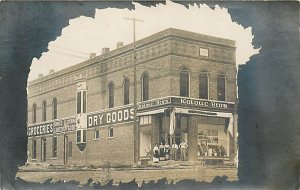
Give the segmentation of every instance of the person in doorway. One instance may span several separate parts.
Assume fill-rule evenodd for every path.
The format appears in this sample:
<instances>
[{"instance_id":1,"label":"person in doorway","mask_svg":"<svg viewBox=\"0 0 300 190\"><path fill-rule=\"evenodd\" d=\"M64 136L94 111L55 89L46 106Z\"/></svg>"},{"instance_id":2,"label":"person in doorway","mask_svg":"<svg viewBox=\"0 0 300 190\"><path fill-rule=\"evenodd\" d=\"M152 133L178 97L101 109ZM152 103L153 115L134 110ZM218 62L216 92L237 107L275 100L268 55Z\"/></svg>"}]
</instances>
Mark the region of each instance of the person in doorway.
<instances>
[{"instance_id":1,"label":"person in doorway","mask_svg":"<svg viewBox=\"0 0 300 190\"><path fill-rule=\"evenodd\" d=\"M175 141L174 143L173 141L171 152L172 156L172 160L176 160L175 161L177 160L177 156L178 146Z\"/></svg>"},{"instance_id":2,"label":"person in doorway","mask_svg":"<svg viewBox=\"0 0 300 190\"><path fill-rule=\"evenodd\" d=\"M166 160L165 159L165 147L163 143L164 142L161 142L159 148L159 153L160 159L159 157L160 161Z\"/></svg>"},{"instance_id":3,"label":"person in doorway","mask_svg":"<svg viewBox=\"0 0 300 190\"><path fill-rule=\"evenodd\" d=\"M165 159L168 160L170 159L170 146L167 141L164 147L165 153Z\"/></svg>"},{"instance_id":4,"label":"person in doorway","mask_svg":"<svg viewBox=\"0 0 300 190\"><path fill-rule=\"evenodd\" d=\"M153 161L154 163L158 163L159 161L159 148L157 143L156 143L153 149Z\"/></svg>"},{"instance_id":5,"label":"person in doorway","mask_svg":"<svg viewBox=\"0 0 300 190\"><path fill-rule=\"evenodd\" d=\"M203 156L204 154L203 146L199 143L198 144L198 148L199 156Z\"/></svg>"},{"instance_id":6,"label":"person in doorway","mask_svg":"<svg viewBox=\"0 0 300 190\"><path fill-rule=\"evenodd\" d=\"M187 151L188 145L183 139L181 143L179 146L179 147L181 151L181 160L184 161L185 161L187 156Z\"/></svg>"}]
</instances>

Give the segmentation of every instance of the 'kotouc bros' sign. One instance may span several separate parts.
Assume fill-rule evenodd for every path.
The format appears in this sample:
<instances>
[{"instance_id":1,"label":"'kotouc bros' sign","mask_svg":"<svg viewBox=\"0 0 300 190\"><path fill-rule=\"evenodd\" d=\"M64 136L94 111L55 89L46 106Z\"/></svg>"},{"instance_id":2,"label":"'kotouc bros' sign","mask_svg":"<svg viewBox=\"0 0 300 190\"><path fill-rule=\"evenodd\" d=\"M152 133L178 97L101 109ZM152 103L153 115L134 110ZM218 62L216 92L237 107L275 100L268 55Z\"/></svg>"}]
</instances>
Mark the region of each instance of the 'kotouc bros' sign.
<instances>
[{"instance_id":1,"label":"'kotouc bros' sign","mask_svg":"<svg viewBox=\"0 0 300 190\"><path fill-rule=\"evenodd\" d=\"M88 128L99 126L102 126L112 124L120 123L129 121L133 121L134 109L133 107L127 107L125 108L121 108L113 110L103 111L105 112L92 113L87 115L87 122Z\"/></svg>"}]
</instances>

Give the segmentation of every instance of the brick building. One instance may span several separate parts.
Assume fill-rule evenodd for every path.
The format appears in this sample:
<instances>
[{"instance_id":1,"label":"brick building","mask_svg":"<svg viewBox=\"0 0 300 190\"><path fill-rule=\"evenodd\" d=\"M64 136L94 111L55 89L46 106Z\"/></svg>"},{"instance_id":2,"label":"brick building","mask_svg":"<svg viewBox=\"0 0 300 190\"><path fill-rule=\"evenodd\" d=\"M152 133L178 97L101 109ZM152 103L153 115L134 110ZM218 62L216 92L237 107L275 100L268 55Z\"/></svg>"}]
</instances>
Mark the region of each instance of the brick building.
<instances>
[{"instance_id":1,"label":"brick building","mask_svg":"<svg viewBox=\"0 0 300 190\"><path fill-rule=\"evenodd\" d=\"M184 139L188 144L188 161L202 160L203 156L199 151L199 145L204 144L208 146L224 146L227 160L233 160L236 154L236 136L237 126L235 121L236 115L236 80L235 41L174 29L167 29L136 42L138 120L138 140L134 142L133 111L133 43L125 46L118 42L117 48L111 51L107 48L103 48L101 56L92 55L90 59L81 63L57 72L50 71L48 76L41 77L28 83L28 162L35 163L78 165L100 165L105 161L109 161L114 165L134 165L134 156L138 154L139 160L143 159L156 143L174 141L178 144ZM175 124L175 131L169 129L171 119ZM134 148L134 143L138 143L138 149ZM174 111L176 117L170 117Z\"/></svg>"}]
</instances>

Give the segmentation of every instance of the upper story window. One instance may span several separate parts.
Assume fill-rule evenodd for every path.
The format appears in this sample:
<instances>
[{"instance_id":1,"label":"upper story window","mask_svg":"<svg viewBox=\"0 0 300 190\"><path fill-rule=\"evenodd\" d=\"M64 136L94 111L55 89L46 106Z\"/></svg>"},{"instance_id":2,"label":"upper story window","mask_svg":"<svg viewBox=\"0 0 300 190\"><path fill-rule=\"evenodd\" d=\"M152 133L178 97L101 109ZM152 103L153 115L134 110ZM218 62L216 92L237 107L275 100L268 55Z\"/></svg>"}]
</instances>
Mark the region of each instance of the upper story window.
<instances>
[{"instance_id":1,"label":"upper story window","mask_svg":"<svg viewBox=\"0 0 300 190\"><path fill-rule=\"evenodd\" d=\"M225 101L226 97L225 99L226 87L226 80L224 76L220 75L217 80L217 100L224 101Z\"/></svg>"},{"instance_id":2,"label":"upper story window","mask_svg":"<svg viewBox=\"0 0 300 190\"><path fill-rule=\"evenodd\" d=\"M130 104L129 103L129 86L130 84L128 79L124 79L123 90L124 90L123 94L124 92L123 96L124 100L124 105Z\"/></svg>"},{"instance_id":3,"label":"upper story window","mask_svg":"<svg viewBox=\"0 0 300 190\"><path fill-rule=\"evenodd\" d=\"M189 97L189 71L185 68L183 68L180 73L180 96Z\"/></svg>"},{"instance_id":4,"label":"upper story window","mask_svg":"<svg viewBox=\"0 0 300 190\"><path fill-rule=\"evenodd\" d=\"M149 99L149 77L147 73L144 73L142 77L142 95L141 93L142 97L142 101L145 101Z\"/></svg>"},{"instance_id":5,"label":"upper story window","mask_svg":"<svg viewBox=\"0 0 300 190\"><path fill-rule=\"evenodd\" d=\"M45 101L43 101L42 108L42 121L46 121L47 117L46 119L47 111L47 102Z\"/></svg>"},{"instance_id":6,"label":"upper story window","mask_svg":"<svg viewBox=\"0 0 300 190\"><path fill-rule=\"evenodd\" d=\"M108 86L108 107L110 108L114 107L114 85L111 81Z\"/></svg>"},{"instance_id":7,"label":"upper story window","mask_svg":"<svg viewBox=\"0 0 300 190\"><path fill-rule=\"evenodd\" d=\"M208 75L206 74L200 74L199 77L199 98L202 99L208 99L209 95L208 80Z\"/></svg>"},{"instance_id":8,"label":"upper story window","mask_svg":"<svg viewBox=\"0 0 300 190\"><path fill-rule=\"evenodd\" d=\"M55 119L57 119L57 98L53 98L52 103L52 117L53 121Z\"/></svg>"},{"instance_id":9,"label":"upper story window","mask_svg":"<svg viewBox=\"0 0 300 190\"><path fill-rule=\"evenodd\" d=\"M80 81L82 82L78 82L77 85L76 106L77 114L86 113L87 111L86 107L87 101L87 86L86 81Z\"/></svg>"},{"instance_id":10,"label":"upper story window","mask_svg":"<svg viewBox=\"0 0 300 190\"><path fill-rule=\"evenodd\" d=\"M34 103L32 107L32 123L36 123L36 104Z\"/></svg>"}]
</instances>

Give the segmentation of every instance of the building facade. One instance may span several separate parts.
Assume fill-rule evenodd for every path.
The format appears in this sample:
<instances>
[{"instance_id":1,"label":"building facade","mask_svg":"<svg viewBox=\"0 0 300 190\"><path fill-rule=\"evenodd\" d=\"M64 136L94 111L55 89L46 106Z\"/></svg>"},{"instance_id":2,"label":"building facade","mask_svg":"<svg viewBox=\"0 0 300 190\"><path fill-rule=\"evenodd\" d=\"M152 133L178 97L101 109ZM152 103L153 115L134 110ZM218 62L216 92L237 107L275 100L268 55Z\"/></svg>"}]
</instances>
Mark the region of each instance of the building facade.
<instances>
[{"instance_id":1,"label":"building facade","mask_svg":"<svg viewBox=\"0 0 300 190\"><path fill-rule=\"evenodd\" d=\"M237 128L236 119L236 80L235 41L170 28L140 40L136 42L137 109L138 123L138 128L134 128L133 119L134 112L133 101L134 92L133 75L133 44L123 46L120 42L115 50L104 48L101 56L93 56L87 61L37 79L28 83L28 163L43 163L56 165L100 165L107 161L116 166L125 165L133 165L148 156L156 143L180 143L183 139L188 145L188 161L202 160L203 156L209 157L214 155L203 155L198 148L203 144L208 147L224 147L226 159L233 160L236 154L237 146L236 134Z\"/></svg>"}]
</instances>

